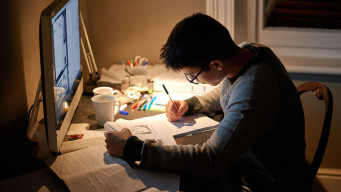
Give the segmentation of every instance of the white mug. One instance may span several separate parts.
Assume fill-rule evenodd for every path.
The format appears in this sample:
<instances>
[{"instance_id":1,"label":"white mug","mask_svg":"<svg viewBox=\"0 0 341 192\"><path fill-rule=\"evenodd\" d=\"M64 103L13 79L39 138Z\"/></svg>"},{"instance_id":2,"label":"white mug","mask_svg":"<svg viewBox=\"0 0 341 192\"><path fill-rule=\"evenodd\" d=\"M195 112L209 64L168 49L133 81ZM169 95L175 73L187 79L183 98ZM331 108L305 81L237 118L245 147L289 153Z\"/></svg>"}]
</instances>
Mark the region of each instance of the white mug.
<instances>
[{"instance_id":1,"label":"white mug","mask_svg":"<svg viewBox=\"0 0 341 192\"><path fill-rule=\"evenodd\" d=\"M113 95L113 89L111 87L107 87L103 86L104 87L98 87L94 89L93 90L94 96L99 95Z\"/></svg>"},{"instance_id":2,"label":"white mug","mask_svg":"<svg viewBox=\"0 0 341 192\"><path fill-rule=\"evenodd\" d=\"M114 121L114 117L117 113L119 110L121 103L120 105L120 101L116 100L114 96L112 95L96 95L91 98L95 113L96 121L97 121L97 125L103 127L105 122L108 121ZM116 103L118 103L118 106L116 106Z\"/></svg>"}]
</instances>

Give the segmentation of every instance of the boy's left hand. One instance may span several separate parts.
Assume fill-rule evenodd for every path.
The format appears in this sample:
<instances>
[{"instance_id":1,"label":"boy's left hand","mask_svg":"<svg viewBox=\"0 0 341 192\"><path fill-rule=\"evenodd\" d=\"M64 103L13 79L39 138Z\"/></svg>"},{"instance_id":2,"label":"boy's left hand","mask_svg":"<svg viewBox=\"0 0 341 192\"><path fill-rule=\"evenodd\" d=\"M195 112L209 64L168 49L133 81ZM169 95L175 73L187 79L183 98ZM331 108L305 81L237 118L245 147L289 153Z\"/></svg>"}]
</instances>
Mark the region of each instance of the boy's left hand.
<instances>
[{"instance_id":1,"label":"boy's left hand","mask_svg":"<svg viewBox=\"0 0 341 192\"><path fill-rule=\"evenodd\" d=\"M123 152L125 144L127 140L132 134L130 130L126 128L125 128L120 131L112 131L108 132L105 134L106 138L105 140L106 144L106 147L109 154L116 157L123 157Z\"/></svg>"}]
</instances>

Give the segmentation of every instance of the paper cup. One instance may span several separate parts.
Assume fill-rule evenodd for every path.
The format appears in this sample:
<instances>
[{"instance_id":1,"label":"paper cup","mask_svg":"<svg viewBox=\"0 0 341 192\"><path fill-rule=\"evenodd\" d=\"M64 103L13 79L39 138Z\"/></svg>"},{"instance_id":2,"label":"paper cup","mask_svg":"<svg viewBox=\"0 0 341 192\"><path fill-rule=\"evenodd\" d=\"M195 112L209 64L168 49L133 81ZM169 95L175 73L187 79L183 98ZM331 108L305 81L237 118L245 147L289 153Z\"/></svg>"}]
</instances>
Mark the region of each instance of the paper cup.
<instances>
[{"instance_id":1,"label":"paper cup","mask_svg":"<svg viewBox=\"0 0 341 192\"><path fill-rule=\"evenodd\" d=\"M120 102L116 100L114 96L112 95L97 95L91 98L95 113L96 121L97 121L97 125L103 127L105 122L108 121L114 121L115 111L115 107L117 110L118 111L120 106ZM116 107L116 103L118 102L118 104L117 109Z\"/></svg>"},{"instance_id":2,"label":"paper cup","mask_svg":"<svg viewBox=\"0 0 341 192\"><path fill-rule=\"evenodd\" d=\"M99 95L113 95L113 89L110 87L98 87L94 89L93 90L94 96Z\"/></svg>"}]
</instances>

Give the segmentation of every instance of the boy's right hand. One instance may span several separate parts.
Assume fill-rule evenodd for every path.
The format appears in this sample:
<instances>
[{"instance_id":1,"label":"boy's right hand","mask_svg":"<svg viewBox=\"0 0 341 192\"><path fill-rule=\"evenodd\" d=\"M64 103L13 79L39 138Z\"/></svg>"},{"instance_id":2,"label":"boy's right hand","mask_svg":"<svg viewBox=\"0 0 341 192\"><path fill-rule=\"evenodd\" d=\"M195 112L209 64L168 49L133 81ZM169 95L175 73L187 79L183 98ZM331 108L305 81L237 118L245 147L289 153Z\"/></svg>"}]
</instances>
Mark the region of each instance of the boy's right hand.
<instances>
[{"instance_id":1,"label":"boy's right hand","mask_svg":"<svg viewBox=\"0 0 341 192\"><path fill-rule=\"evenodd\" d=\"M188 109L188 103L185 101L177 100L173 100L174 104L178 107L179 111L179 114L173 105L173 104L170 100L166 105L166 115L168 119L170 122L175 121L179 121L182 116L184 116Z\"/></svg>"}]
</instances>

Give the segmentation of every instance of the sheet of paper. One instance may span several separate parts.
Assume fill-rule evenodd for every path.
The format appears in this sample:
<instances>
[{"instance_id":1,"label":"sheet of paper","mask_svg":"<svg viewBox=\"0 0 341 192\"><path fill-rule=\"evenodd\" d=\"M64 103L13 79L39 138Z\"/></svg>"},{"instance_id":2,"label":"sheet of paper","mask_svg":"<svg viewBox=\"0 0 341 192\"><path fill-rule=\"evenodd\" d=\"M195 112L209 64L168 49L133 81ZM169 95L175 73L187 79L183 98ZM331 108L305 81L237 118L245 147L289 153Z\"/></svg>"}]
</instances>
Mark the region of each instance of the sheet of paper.
<instances>
[{"instance_id":1,"label":"sheet of paper","mask_svg":"<svg viewBox=\"0 0 341 192\"><path fill-rule=\"evenodd\" d=\"M126 162L119 158L114 157L109 154L104 146L99 145L97 146L91 147L61 155L45 161L56 174L60 178L63 180L71 191L80 191L84 192L91 191L118 191L122 192L129 191L137 191L147 188Z\"/></svg>"},{"instance_id":2,"label":"sheet of paper","mask_svg":"<svg viewBox=\"0 0 341 192\"><path fill-rule=\"evenodd\" d=\"M102 137L93 137L85 139L80 139L72 141L64 141L60 149L61 154L69 153L70 152L75 151L86 148L98 145L104 146L106 145L104 136L100 136ZM104 135L103 131L102 134L103 135Z\"/></svg>"},{"instance_id":3,"label":"sheet of paper","mask_svg":"<svg viewBox=\"0 0 341 192\"><path fill-rule=\"evenodd\" d=\"M71 124L71 125L68 132L67 133L66 138L71 135L83 135L81 139L74 140L70 141L64 141L60 149L61 154L63 154L85 148L90 147L97 145L105 145L105 139L104 132L107 132L103 129L89 130L89 125L87 124L83 124L79 123L77 124Z\"/></svg>"},{"instance_id":4,"label":"sheet of paper","mask_svg":"<svg viewBox=\"0 0 341 192\"><path fill-rule=\"evenodd\" d=\"M169 129L171 133L174 137L178 137L186 135L200 132L210 130L216 128L219 123L219 122L216 121L204 115L199 113L194 115L186 116L183 118L184 122L179 121L175 122L169 122L166 117L165 113L154 116L146 117L133 120L126 120L120 119L115 122L130 122L139 121L146 122L150 123L154 125L159 129L160 128L165 124ZM157 124L163 120L164 124L157 125Z\"/></svg>"},{"instance_id":5,"label":"sheet of paper","mask_svg":"<svg viewBox=\"0 0 341 192\"><path fill-rule=\"evenodd\" d=\"M137 136L140 140L152 139L156 140L166 145L176 145L175 139L173 137L167 126L163 120L150 122L144 121L137 121L135 120L131 121L119 119L114 122L106 122L104 126L104 129L110 131L119 131L123 129L124 128L129 128L133 135Z\"/></svg>"},{"instance_id":6,"label":"sheet of paper","mask_svg":"<svg viewBox=\"0 0 341 192\"><path fill-rule=\"evenodd\" d=\"M117 120L116 122L106 122L103 128L109 131L119 131L123 129L123 128L127 128L131 130L132 134L136 136L142 140L150 139L155 140L163 144L168 145L177 145L167 126L163 120L150 122L142 121ZM180 176L177 174L170 173L139 168L134 168L134 172L139 176L145 185L149 188L153 187L159 190L164 191L178 191L179 187L180 180Z\"/></svg>"},{"instance_id":7,"label":"sheet of paper","mask_svg":"<svg viewBox=\"0 0 341 192\"><path fill-rule=\"evenodd\" d=\"M170 93L169 93L173 101L174 100L185 100L199 94L187 93L176 92L172 92ZM169 99L169 98L165 92L159 92L154 95L157 96L157 99L153 102L157 105L164 105L168 103Z\"/></svg>"}]
</instances>

